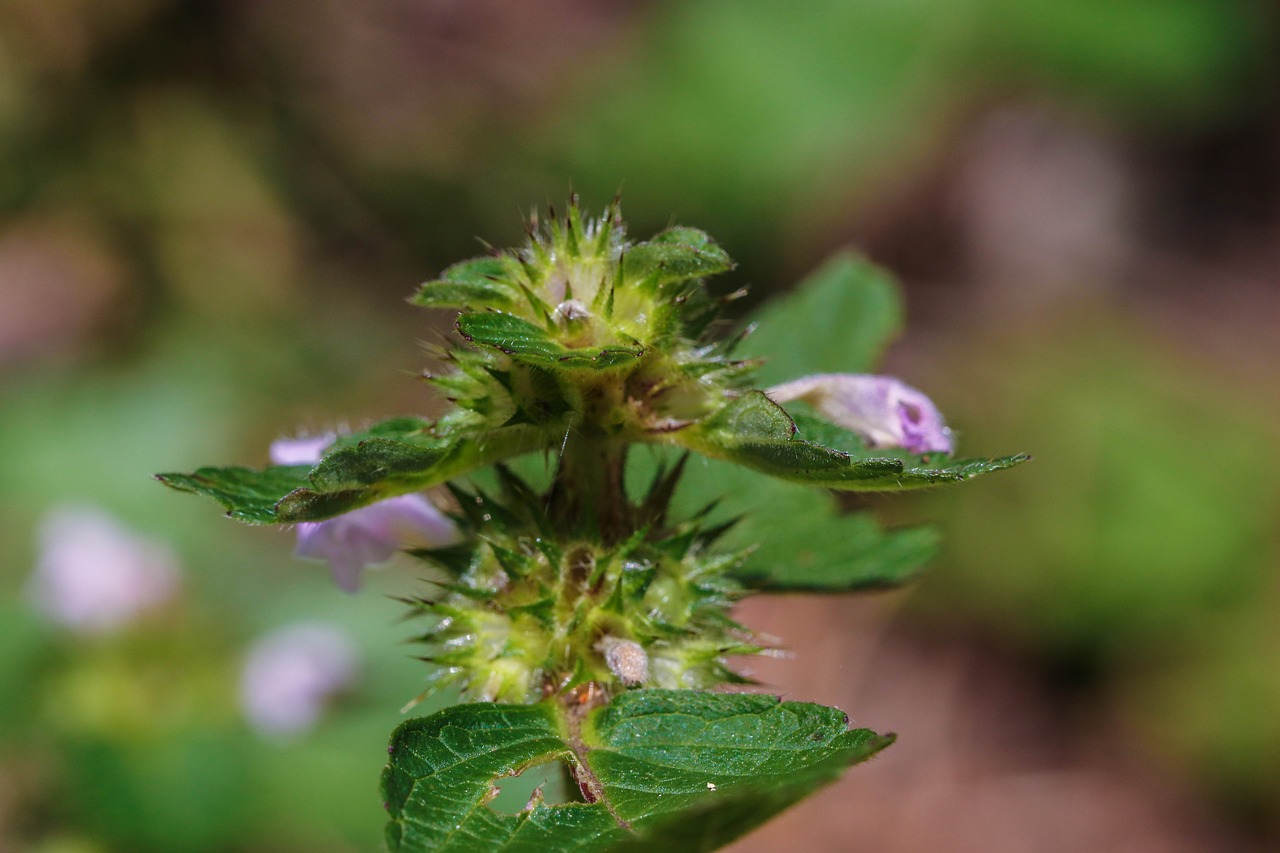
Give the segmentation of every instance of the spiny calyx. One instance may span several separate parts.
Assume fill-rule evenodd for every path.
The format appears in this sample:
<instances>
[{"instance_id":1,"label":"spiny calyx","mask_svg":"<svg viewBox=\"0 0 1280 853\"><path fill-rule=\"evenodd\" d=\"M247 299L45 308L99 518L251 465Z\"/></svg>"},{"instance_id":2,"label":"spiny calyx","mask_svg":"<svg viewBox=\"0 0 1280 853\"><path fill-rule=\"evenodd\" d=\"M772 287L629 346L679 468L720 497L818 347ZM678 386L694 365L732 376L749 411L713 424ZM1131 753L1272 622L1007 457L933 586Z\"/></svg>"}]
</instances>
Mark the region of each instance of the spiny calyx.
<instances>
[{"instance_id":1,"label":"spiny calyx","mask_svg":"<svg viewBox=\"0 0 1280 853\"><path fill-rule=\"evenodd\" d=\"M701 529L699 518L672 525L665 521L665 502L680 471L657 475L647 498L630 509L645 520L626 541L609 543L597 538L566 536L542 508L548 496L537 494L507 470L500 471L501 499L492 498L480 490L454 489L461 508L460 523L472 533L472 545L415 552L449 575L436 597L412 599L411 603L435 622L420 639L427 647L425 658L437 668L433 684L456 683L473 699L527 703L587 686L610 695L629 687L704 688L745 680L727 667L726 656L758 653L762 647L727 612L743 590L728 574L744 559L741 553L713 553L710 546L725 528Z\"/></svg>"},{"instance_id":2,"label":"spiny calyx","mask_svg":"<svg viewBox=\"0 0 1280 853\"><path fill-rule=\"evenodd\" d=\"M542 227L535 214L530 223L530 238L523 248L461 262L422 286L414 301L425 306L458 308L465 312L458 324L464 335L481 334L479 343L504 351L500 341L489 342L487 335L498 330L530 335L542 344L539 355L581 367L596 361L594 366L608 368L675 338L697 339L714 316L717 303L703 288L702 279L734 267L727 254L702 230L675 226L640 244L627 243L617 200L598 218L584 218L575 197L562 220L553 217Z\"/></svg>"},{"instance_id":3,"label":"spiny calyx","mask_svg":"<svg viewBox=\"0 0 1280 853\"><path fill-rule=\"evenodd\" d=\"M526 246L455 264L421 287L413 301L420 305L461 309L456 328L475 348L442 353L456 369L431 381L461 408L454 419L490 429L510 423L529 423L557 429L566 419L633 442L703 417L723 403L723 390L735 387L750 366L728 358L728 347L710 340L708 329L730 297L713 297L703 279L734 267L727 254L701 230L675 226L642 243L628 243L616 200L599 218L584 217L574 198L563 218L553 216L542 226L534 216Z\"/></svg>"}]
</instances>

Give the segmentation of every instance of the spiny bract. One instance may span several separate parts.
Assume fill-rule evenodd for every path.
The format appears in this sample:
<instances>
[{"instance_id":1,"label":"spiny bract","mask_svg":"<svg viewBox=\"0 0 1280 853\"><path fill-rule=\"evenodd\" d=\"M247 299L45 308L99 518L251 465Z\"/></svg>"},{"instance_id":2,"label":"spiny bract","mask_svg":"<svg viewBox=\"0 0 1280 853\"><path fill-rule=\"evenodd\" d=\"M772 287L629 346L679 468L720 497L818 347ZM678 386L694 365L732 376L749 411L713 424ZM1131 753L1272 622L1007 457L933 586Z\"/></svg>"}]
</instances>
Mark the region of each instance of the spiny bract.
<instances>
[{"instance_id":1,"label":"spiny bract","mask_svg":"<svg viewBox=\"0 0 1280 853\"><path fill-rule=\"evenodd\" d=\"M498 469L502 498L494 499L481 490L453 489L461 510L459 523L478 544L414 552L447 574L440 597L409 600L435 622L420 640L429 647L425 659L437 667L432 687L455 682L472 698L489 701L529 702L589 685L609 693L627 686L702 688L744 680L727 666L724 657L761 652L747 629L730 619L727 611L744 590L727 574L742 563L742 553L715 553L710 547L727 526L702 529L699 516L673 525L667 518L667 505L683 466L678 464L670 473L658 472L644 500L628 507L638 529L628 540L612 544L586 539L569 542L558 536L545 499L504 467Z\"/></svg>"},{"instance_id":2,"label":"spiny bract","mask_svg":"<svg viewBox=\"0 0 1280 853\"><path fill-rule=\"evenodd\" d=\"M563 219L552 218L543 226L533 217L526 246L458 263L422 287L413 301L421 305L462 309L456 328L475 349L449 349L444 355L457 369L431 379L459 408L446 420L486 429L515 424L556 425L569 415L575 427L634 442L697 420L723 404L725 388L736 387L751 365L728 358L729 347L708 339L709 328L730 296L718 298L708 293L702 278L732 269L728 255L701 230L675 226L642 243L627 243L617 202L598 218L584 218L574 200Z\"/></svg>"}]
</instances>

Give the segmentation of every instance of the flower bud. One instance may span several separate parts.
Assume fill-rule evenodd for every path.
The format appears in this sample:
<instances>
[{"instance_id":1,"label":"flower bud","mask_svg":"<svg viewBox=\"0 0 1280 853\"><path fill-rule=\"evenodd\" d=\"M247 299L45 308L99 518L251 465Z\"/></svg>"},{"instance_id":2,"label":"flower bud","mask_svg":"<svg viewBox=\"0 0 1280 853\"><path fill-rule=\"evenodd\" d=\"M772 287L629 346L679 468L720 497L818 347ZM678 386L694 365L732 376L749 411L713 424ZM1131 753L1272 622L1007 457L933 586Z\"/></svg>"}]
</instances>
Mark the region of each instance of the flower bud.
<instances>
[{"instance_id":1,"label":"flower bud","mask_svg":"<svg viewBox=\"0 0 1280 853\"><path fill-rule=\"evenodd\" d=\"M581 301L574 299L570 299L560 302L555 309L555 314L560 318L567 322L572 322L588 319L592 316L589 308Z\"/></svg>"},{"instance_id":2,"label":"flower bud","mask_svg":"<svg viewBox=\"0 0 1280 853\"><path fill-rule=\"evenodd\" d=\"M605 637L600 644L608 669L626 685L633 686L644 683L648 677L648 657L643 647L634 641L610 637Z\"/></svg>"},{"instance_id":3,"label":"flower bud","mask_svg":"<svg viewBox=\"0 0 1280 853\"><path fill-rule=\"evenodd\" d=\"M934 404L923 393L893 377L857 374L819 374L798 379L769 389L766 395L779 404L798 399L809 404L830 421L859 435L873 448L901 447L913 453L941 452L951 454L954 447L952 434Z\"/></svg>"}]
</instances>

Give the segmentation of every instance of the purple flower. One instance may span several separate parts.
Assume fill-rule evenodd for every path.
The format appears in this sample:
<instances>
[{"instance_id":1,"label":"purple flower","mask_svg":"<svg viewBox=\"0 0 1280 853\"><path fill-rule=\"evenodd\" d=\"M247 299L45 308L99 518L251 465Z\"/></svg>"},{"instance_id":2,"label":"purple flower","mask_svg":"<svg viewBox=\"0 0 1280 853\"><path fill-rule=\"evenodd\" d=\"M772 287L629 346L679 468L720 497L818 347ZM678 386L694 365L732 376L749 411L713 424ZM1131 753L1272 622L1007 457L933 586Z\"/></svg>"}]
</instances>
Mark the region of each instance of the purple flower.
<instances>
[{"instance_id":1,"label":"purple flower","mask_svg":"<svg viewBox=\"0 0 1280 853\"><path fill-rule=\"evenodd\" d=\"M317 436L286 439L279 439L271 443L269 453L272 463L279 465L314 465L320 461L324 451L336 440L336 435L330 433Z\"/></svg>"},{"instance_id":2,"label":"purple flower","mask_svg":"<svg viewBox=\"0 0 1280 853\"><path fill-rule=\"evenodd\" d=\"M766 394L777 403L799 400L806 402L832 422L859 435L873 448L902 447L913 453L941 452L951 454L954 447L952 434L935 406L923 393L893 377L856 374L819 374L798 379L769 389Z\"/></svg>"},{"instance_id":3,"label":"purple flower","mask_svg":"<svg viewBox=\"0 0 1280 853\"><path fill-rule=\"evenodd\" d=\"M460 534L453 522L421 494L409 494L386 499L325 521L299 523L295 555L326 561L338 586L348 592L358 591L362 568L385 563L397 552L407 547L436 547L457 542ZM277 464L313 464L319 461L324 450L333 440L332 435L310 438L278 440L271 445L270 458Z\"/></svg>"},{"instance_id":4,"label":"purple flower","mask_svg":"<svg viewBox=\"0 0 1280 853\"><path fill-rule=\"evenodd\" d=\"M240 691L242 708L251 726L265 736L276 737L300 734L313 726L332 697L349 687L357 673L357 654L350 638L340 629L324 623L299 623L278 629L256 641L251 648L241 674Z\"/></svg>"},{"instance_id":5,"label":"purple flower","mask_svg":"<svg viewBox=\"0 0 1280 853\"><path fill-rule=\"evenodd\" d=\"M44 519L39 531L40 553L35 571L28 585L28 595L36 607L52 621L82 634L100 634L124 627L145 612L173 600L180 590L178 558L164 545L139 536L121 526L114 518L97 508L68 506L55 509Z\"/></svg>"}]
</instances>

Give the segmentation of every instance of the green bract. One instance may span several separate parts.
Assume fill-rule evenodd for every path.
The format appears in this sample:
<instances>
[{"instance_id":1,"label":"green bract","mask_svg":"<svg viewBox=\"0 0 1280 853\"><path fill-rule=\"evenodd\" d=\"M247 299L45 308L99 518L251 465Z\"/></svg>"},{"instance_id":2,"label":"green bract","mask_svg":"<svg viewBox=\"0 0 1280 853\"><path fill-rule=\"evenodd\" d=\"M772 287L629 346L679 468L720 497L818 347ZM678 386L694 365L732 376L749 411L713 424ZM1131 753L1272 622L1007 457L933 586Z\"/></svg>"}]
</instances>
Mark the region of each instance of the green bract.
<instances>
[{"instance_id":1,"label":"green bract","mask_svg":"<svg viewBox=\"0 0 1280 853\"><path fill-rule=\"evenodd\" d=\"M890 378L863 375L898 327L901 308L891 280L856 256L842 254L794 293L763 309L756 334L721 335L724 306L737 294L717 295L706 280L733 267L726 253L700 230L673 227L642 243L628 242L616 203L598 218L586 218L574 201L563 218L532 224L526 246L453 265L418 290L415 304L456 310L460 345L446 351L447 368L430 380L453 407L435 422L401 417L337 439L315 465L207 469L159 477L170 486L211 496L241 520L260 523L358 519L370 503L448 483L462 543L413 551L433 566L435 581L404 600L427 621L422 637L433 687L450 683L481 704L460 706L405 725L397 732L383 785L393 818L388 843L400 851L582 850L713 850L889 743L888 739L848 728L841 712L754 696L705 693L706 688L743 681L726 658L760 652L763 644L729 615L734 602L751 591L850 591L896 586L916 573L934 550L932 529L883 531L869 514L843 515L827 492L810 490L897 491L957 482L1017 464L1024 456L967 459L867 444L858 435L893 436L935 431L926 447L951 449L951 435L926 397ZM551 807L536 796L519 815L501 815L488 805L499 779L549 761L563 761L581 800ZM837 424L769 399L768 387L815 370ZM506 466L528 456L544 458L551 475L536 487ZM478 468L497 471L487 486L454 482Z\"/></svg>"}]
</instances>

